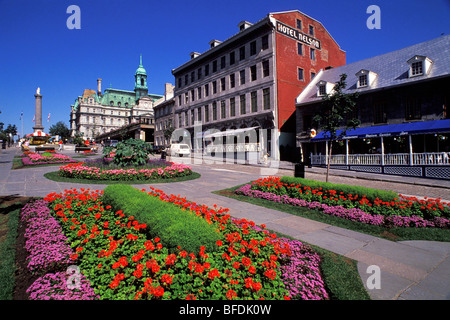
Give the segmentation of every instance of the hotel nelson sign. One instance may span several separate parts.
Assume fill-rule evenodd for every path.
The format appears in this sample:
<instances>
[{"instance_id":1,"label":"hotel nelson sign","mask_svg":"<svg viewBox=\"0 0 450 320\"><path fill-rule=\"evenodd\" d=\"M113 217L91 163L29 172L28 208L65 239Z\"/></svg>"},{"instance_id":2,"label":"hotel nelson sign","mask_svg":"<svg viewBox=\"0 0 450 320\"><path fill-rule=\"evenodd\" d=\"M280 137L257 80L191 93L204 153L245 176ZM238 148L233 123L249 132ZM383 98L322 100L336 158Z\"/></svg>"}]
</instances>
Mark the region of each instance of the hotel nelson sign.
<instances>
[{"instance_id":1,"label":"hotel nelson sign","mask_svg":"<svg viewBox=\"0 0 450 320\"><path fill-rule=\"evenodd\" d=\"M293 28L282 23L278 21L276 21L276 29L278 32L298 41L300 41L306 44L319 50L321 49L321 45L320 41L314 38L304 34L296 29Z\"/></svg>"}]
</instances>

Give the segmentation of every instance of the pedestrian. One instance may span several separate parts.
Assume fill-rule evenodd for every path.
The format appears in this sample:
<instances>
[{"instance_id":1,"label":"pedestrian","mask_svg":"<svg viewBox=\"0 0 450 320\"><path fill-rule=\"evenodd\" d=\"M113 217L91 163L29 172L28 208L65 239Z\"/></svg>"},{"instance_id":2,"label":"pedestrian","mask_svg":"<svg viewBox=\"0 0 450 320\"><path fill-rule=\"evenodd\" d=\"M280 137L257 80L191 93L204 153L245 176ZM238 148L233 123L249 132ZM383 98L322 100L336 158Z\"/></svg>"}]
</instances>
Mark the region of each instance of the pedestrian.
<instances>
[{"instance_id":1,"label":"pedestrian","mask_svg":"<svg viewBox=\"0 0 450 320\"><path fill-rule=\"evenodd\" d=\"M63 143L62 140L59 140L59 151L63 150L62 149L62 147Z\"/></svg>"}]
</instances>

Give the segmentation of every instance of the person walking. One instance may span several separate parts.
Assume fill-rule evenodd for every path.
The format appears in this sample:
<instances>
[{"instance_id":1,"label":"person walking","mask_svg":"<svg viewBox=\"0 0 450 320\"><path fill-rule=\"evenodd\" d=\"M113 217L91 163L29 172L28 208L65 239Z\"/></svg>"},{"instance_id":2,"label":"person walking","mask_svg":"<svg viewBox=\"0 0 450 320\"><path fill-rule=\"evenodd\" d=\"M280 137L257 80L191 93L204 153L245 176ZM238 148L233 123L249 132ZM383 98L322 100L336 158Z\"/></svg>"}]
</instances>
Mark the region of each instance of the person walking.
<instances>
[{"instance_id":1,"label":"person walking","mask_svg":"<svg viewBox=\"0 0 450 320\"><path fill-rule=\"evenodd\" d=\"M63 143L61 139L59 142L59 151L63 150L62 149Z\"/></svg>"}]
</instances>

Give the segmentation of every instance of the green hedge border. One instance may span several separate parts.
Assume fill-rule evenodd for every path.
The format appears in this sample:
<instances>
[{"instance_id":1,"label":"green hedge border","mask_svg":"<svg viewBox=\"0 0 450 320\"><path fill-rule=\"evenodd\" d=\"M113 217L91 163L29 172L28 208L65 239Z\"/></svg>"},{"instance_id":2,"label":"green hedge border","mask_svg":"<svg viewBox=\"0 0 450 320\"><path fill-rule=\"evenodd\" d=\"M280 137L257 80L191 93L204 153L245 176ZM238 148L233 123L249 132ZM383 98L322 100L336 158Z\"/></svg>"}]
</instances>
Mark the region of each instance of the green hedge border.
<instances>
[{"instance_id":1,"label":"green hedge border","mask_svg":"<svg viewBox=\"0 0 450 320\"><path fill-rule=\"evenodd\" d=\"M134 185L141 184L146 184L169 183L187 181L194 180L199 178L202 176L196 172L192 172L192 174L187 176L173 178L167 179L160 179L138 180L101 180L81 179L77 179L58 176L58 171L53 172L45 173L44 177L50 180L58 182L65 182L85 184L103 184L107 185L120 184Z\"/></svg>"}]
</instances>

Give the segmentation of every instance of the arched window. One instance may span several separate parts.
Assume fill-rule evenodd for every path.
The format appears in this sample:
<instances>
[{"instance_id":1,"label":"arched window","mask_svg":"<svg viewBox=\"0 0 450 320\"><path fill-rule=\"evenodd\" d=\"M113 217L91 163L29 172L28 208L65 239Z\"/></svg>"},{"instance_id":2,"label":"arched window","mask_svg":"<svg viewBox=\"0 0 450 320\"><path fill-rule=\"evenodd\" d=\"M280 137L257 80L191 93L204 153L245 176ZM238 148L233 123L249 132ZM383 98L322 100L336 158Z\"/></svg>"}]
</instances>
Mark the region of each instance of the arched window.
<instances>
[{"instance_id":1,"label":"arched window","mask_svg":"<svg viewBox=\"0 0 450 320\"><path fill-rule=\"evenodd\" d=\"M144 86L145 83L144 78L141 78L141 86Z\"/></svg>"}]
</instances>

